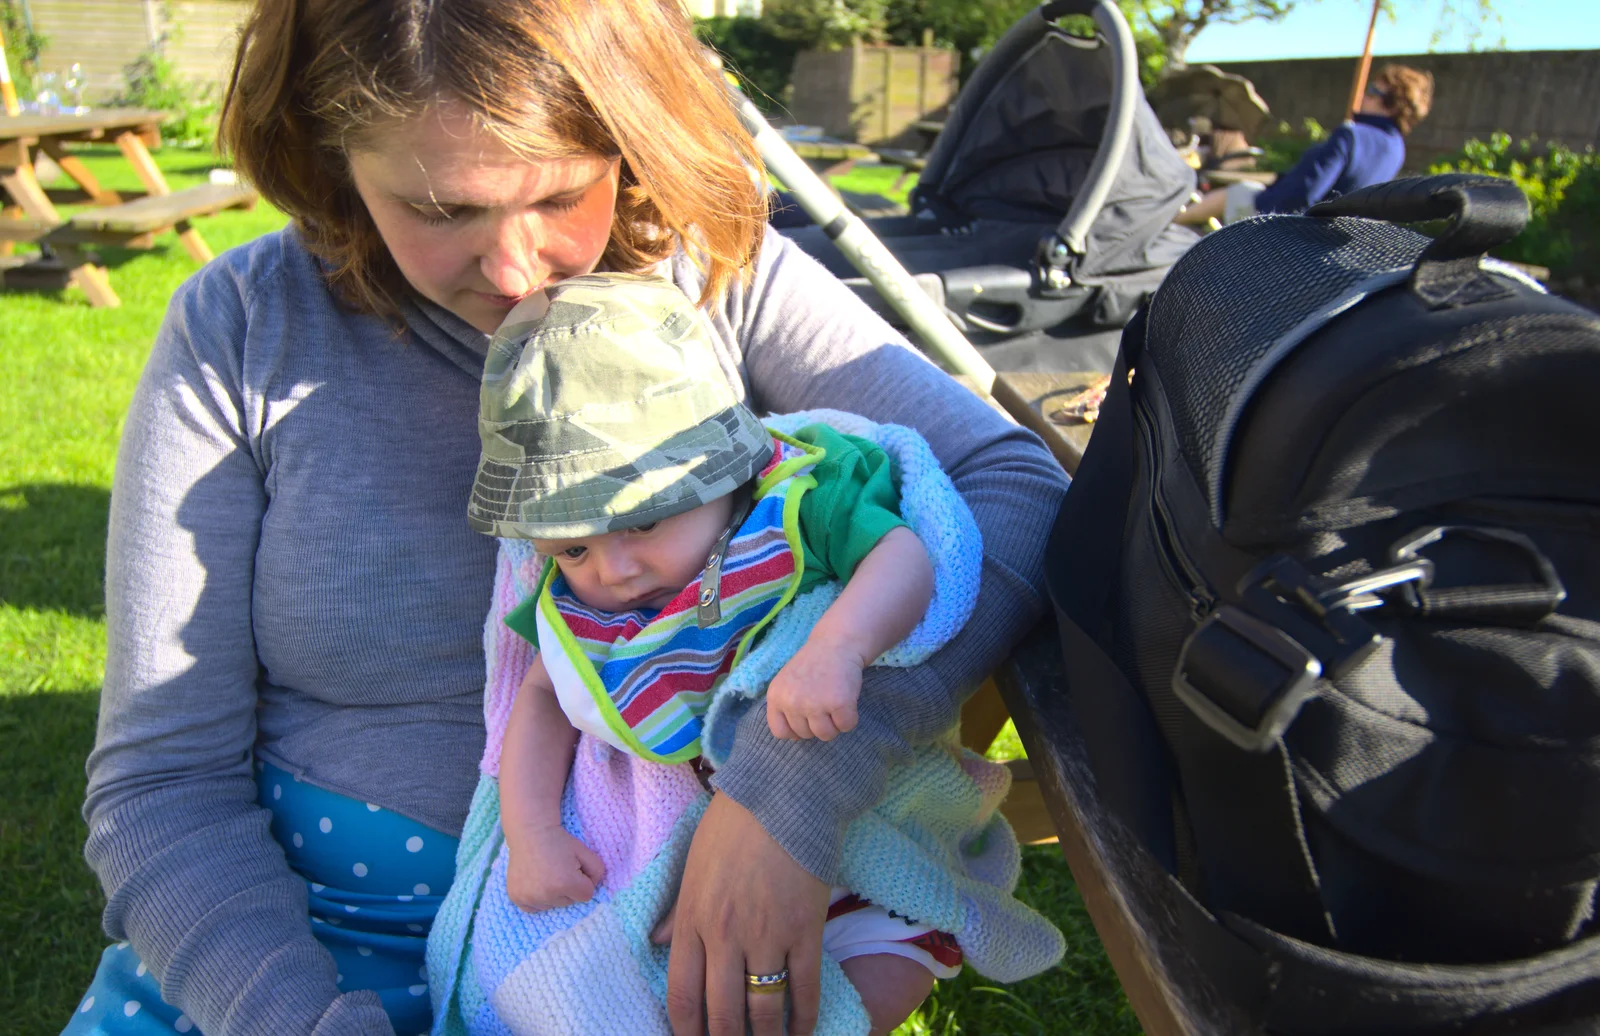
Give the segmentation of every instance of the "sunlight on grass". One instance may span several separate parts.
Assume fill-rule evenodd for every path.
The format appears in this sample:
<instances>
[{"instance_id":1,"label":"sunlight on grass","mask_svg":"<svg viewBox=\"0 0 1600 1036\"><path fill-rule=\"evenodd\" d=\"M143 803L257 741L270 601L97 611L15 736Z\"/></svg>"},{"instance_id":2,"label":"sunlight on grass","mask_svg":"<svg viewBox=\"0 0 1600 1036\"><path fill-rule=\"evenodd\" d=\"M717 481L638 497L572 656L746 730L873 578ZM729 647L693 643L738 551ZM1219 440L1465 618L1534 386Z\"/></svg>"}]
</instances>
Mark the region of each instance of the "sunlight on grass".
<instances>
[{"instance_id":1,"label":"sunlight on grass","mask_svg":"<svg viewBox=\"0 0 1600 1036\"><path fill-rule=\"evenodd\" d=\"M60 292L0 291L0 765L9 792L0 808L0 893L9 907L0 913L0 1002L7 1005L3 1031L23 1033L58 1032L88 982L105 940L98 927L103 894L80 856L86 832L79 815L105 657L103 574L109 487L125 410L173 290L199 269L169 232L150 251L101 250L122 307L96 310L76 287ZM283 225L283 216L264 205L251 213L232 212L194 222L217 254ZM202 181L217 161L209 154L165 149L155 156L175 190ZM115 146L79 149L91 171L106 187L138 189L140 183Z\"/></svg>"},{"instance_id":2,"label":"sunlight on grass","mask_svg":"<svg viewBox=\"0 0 1600 1036\"><path fill-rule=\"evenodd\" d=\"M871 164L858 165L848 173L831 179L832 184L838 189L870 194L880 194L904 205L910 192L917 182L917 174L913 173L900 180L905 170L898 166ZM894 186L899 180L899 187Z\"/></svg>"},{"instance_id":3,"label":"sunlight on grass","mask_svg":"<svg viewBox=\"0 0 1600 1036\"><path fill-rule=\"evenodd\" d=\"M996 761L1027 758L1013 721L1008 719L985 754L989 758Z\"/></svg>"}]
</instances>

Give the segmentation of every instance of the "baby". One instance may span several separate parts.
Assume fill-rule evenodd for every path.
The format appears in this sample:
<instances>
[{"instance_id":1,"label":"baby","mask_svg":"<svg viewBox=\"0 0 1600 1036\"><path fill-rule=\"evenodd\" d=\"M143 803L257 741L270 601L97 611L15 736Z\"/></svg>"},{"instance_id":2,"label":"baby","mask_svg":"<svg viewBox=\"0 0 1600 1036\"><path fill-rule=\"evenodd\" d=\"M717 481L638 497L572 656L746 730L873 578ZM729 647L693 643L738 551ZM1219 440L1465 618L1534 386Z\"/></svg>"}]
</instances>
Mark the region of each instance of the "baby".
<instances>
[{"instance_id":1,"label":"baby","mask_svg":"<svg viewBox=\"0 0 1600 1036\"><path fill-rule=\"evenodd\" d=\"M734 398L714 353L705 319L674 284L655 278L610 274L573 278L518 306L498 335L486 369L480 424L485 449L468 514L475 529L528 541L548 560L537 591L506 617L506 624L540 648L515 697L500 754L499 788L508 896L527 912L589 901L605 877L601 858L562 825L562 798L580 729L647 761L676 764L698 758L702 720L717 685L791 599L828 579L846 584L766 690L768 724L776 737L831 739L854 728L863 669L913 631L930 605L935 574L923 545L901 517L894 465L878 445L817 423L788 436L771 431ZM869 985L909 988L913 1007L937 978L959 971L961 954L953 938L835 888L825 946L853 980L870 970Z\"/></svg>"}]
</instances>

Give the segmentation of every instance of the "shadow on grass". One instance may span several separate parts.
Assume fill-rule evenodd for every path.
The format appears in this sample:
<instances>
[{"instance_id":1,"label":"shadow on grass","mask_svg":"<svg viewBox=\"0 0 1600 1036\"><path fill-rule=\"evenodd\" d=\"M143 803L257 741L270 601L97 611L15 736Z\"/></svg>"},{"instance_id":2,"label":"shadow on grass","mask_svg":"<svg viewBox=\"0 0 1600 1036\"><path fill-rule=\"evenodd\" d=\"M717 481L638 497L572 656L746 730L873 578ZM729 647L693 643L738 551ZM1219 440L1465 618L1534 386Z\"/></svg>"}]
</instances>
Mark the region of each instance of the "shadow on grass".
<instances>
[{"instance_id":1,"label":"shadow on grass","mask_svg":"<svg viewBox=\"0 0 1600 1036\"><path fill-rule=\"evenodd\" d=\"M3 1031L22 1033L58 1032L85 991L106 941L98 926L103 900L98 884L81 858L86 831L79 815L85 789L84 762L93 742L99 693L95 689L20 695L0 695L0 774L5 774L6 794L0 797L0 1003L6 1004Z\"/></svg>"},{"instance_id":2,"label":"shadow on grass","mask_svg":"<svg viewBox=\"0 0 1600 1036\"><path fill-rule=\"evenodd\" d=\"M103 591L109 494L105 488L53 483L29 483L0 488L0 602L21 608L61 611L95 619L104 615Z\"/></svg>"},{"instance_id":3,"label":"shadow on grass","mask_svg":"<svg viewBox=\"0 0 1600 1036\"><path fill-rule=\"evenodd\" d=\"M105 245L84 246L84 250L91 261L112 271L130 262L152 256L163 259L181 248L175 235L168 231L158 236L149 248L134 248ZM19 258L31 261L39 257L38 247L19 246L15 254ZM45 293L44 289L21 288L10 289L20 292Z\"/></svg>"}]
</instances>

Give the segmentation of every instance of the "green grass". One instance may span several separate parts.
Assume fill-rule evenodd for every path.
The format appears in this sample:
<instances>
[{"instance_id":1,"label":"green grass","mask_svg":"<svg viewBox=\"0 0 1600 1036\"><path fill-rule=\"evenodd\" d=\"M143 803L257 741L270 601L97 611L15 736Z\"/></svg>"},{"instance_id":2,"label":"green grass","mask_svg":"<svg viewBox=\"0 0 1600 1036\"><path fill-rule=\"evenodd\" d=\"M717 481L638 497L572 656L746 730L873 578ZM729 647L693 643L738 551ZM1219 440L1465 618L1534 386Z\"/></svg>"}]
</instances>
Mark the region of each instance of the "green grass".
<instances>
[{"instance_id":1,"label":"green grass","mask_svg":"<svg viewBox=\"0 0 1600 1036\"><path fill-rule=\"evenodd\" d=\"M845 174L831 178L831 183L837 188L867 194L878 194L904 204L918 179L914 172L909 175L895 188L896 182L905 171L902 167L883 164L860 164Z\"/></svg>"},{"instance_id":2,"label":"green grass","mask_svg":"<svg viewBox=\"0 0 1600 1036\"><path fill-rule=\"evenodd\" d=\"M105 657L103 566L110 479L124 411L171 294L196 268L170 233L152 251L103 251L122 308L93 310L77 288L58 293L0 292L0 767L9 792L0 802L0 995L6 1032L57 1032L85 990L105 941L98 927L103 896L80 856L85 832L79 813ZM1138 1030L1056 848L1026 849L1020 895L1064 929L1069 949L1062 967L1002 990L971 974L941 985L902 1034L1133 1034ZM264 205L250 213L231 212L195 223L217 253L283 225L282 216ZM200 181L215 161L207 154L166 150L156 155L174 189ZM92 171L110 188L138 188L137 180L114 148L91 148L83 153ZM885 194L895 171L862 168L848 188ZM997 756L1021 754L1010 728L995 745Z\"/></svg>"},{"instance_id":3,"label":"green grass","mask_svg":"<svg viewBox=\"0 0 1600 1036\"><path fill-rule=\"evenodd\" d=\"M0 774L6 774L8 793L0 804L0 1004L6 1005L0 1030L28 1034L59 1031L86 987L105 941L98 924L104 897L81 857L85 828L79 816L105 658L103 575L109 485L124 412L173 290L197 268L170 232L151 251L102 250L121 308L93 309L78 288L53 293L0 291ZM195 223L216 253L283 225L283 216L263 205L251 213L231 212ZM158 160L174 189L201 182L216 161L207 153L157 151ZM138 179L113 146L80 151L97 178L109 188L139 189Z\"/></svg>"}]
</instances>

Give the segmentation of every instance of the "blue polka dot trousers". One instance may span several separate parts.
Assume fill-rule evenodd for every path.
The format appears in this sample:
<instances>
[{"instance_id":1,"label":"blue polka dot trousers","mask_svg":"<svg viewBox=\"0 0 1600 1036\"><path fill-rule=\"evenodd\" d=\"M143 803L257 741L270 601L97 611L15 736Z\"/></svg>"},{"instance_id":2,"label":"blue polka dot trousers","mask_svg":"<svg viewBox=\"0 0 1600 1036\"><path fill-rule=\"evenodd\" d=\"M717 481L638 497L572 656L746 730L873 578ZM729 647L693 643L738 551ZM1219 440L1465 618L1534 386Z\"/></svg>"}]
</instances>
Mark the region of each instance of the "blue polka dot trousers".
<instances>
[{"instance_id":1,"label":"blue polka dot trousers","mask_svg":"<svg viewBox=\"0 0 1600 1036\"><path fill-rule=\"evenodd\" d=\"M376 990L399 1036L428 1033L432 1023L424 960L425 936L452 880L458 840L384 808L321 789L263 761L256 764L259 803L272 813L271 832L285 851L290 866L307 881L311 929L336 960L340 990ZM107 947L90 987L63 1032L63 1036L152 1036L199 1031L188 1017L162 1000L157 982L126 942Z\"/></svg>"}]
</instances>

